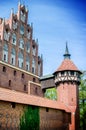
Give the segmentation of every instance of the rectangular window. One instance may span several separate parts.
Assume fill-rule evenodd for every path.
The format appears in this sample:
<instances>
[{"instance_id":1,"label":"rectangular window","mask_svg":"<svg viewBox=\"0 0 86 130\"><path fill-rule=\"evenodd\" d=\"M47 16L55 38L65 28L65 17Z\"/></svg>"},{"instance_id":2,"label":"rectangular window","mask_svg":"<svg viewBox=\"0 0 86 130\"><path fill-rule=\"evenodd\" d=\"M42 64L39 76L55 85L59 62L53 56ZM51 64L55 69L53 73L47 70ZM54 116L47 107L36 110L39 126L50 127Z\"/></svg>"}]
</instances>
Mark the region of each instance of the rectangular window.
<instances>
[{"instance_id":1,"label":"rectangular window","mask_svg":"<svg viewBox=\"0 0 86 130\"><path fill-rule=\"evenodd\" d=\"M23 63L22 61L21 66L23 69Z\"/></svg>"},{"instance_id":2,"label":"rectangular window","mask_svg":"<svg viewBox=\"0 0 86 130\"><path fill-rule=\"evenodd\" d=\"M21 78L25 79L24 78L24 73L22 73Z\"/></svg>"},{"instance_id":3,"label":"rectangular window","mask_svg":"<svg viewBox=\"0 0 86 130\"><path fill-rule=\"evenodd\" d=\"M12 108L15 108L16 106L15 102L12 102L11 105Z\"/></svg>"},{"instance_id":4,"label":"rectangular window","mask_svg":"<svg viewBox=\"0 0 86 130\"><path fill-rule=\"evenodd\" d=\"M4 53L4 61L6 61L6 55Z\"/></svg>"},{"instance_id":5,"label":"rectangular window","mask_svg":"<svg viewBox=\"0 0 86 130\"><path fill-rule=\"evenodd\" d=\"M28 70L28 65L26 65L26 70Z\"/></svg>"},{"instance_id":6,"label":"rectangular window","mask_svg":"<svg viewBox=\"0 0 86 130\"><path fill-rule=\"evenodd\" d=\"M12 57L11 61L12 65L14 63L14 59Z\"/></svg>"},{"instance_id":7,"label":"rectangular window","mask_svg":"<svg viewBox=\"0 0 86 130\"><path fill-rule=\"evenodd\" d=\"M11 85L11 80L9 80L9 88Z\"/></svg>"},{"instance_id":8,"label":"rectangular window","mask_svg":"<svg viewBox=\"0 0 86 130\"><path fill-rule=\"evenodd\" d=\"M46 108L46 112L49 112L49 108Z\"/></svg>"},{"instance_id":9,"label":"rectangular window","mask_svg":"<svg viewBox=\"0 0 86 130\"><path fill-rule=\"evenodd\" d=\"M16 41L13 37L13 42L15 45Z\"/></svg>"},{"instance_id":10,"label":"rectangular window","mask_svg":"<svg viewBox=\"0 0 86 130\"><path fill-rule=\"evenodd\" d=\"M34 67L32 67L32 73L36 72L34 71Z\"/></svg>"},{"instance_id":11,"label":"rectangular window","mask_svg":"<svg viewBox=\"0 0 86 130\"><path fill-rule=\"evenodd\" d=\"M3 72L6 72L6 68L7 67L3 66Z\"/></svg>"},{"instance_id":12,"label":"rectangular window","mask_svg":"<svg viewBox=\"0 0 86 130\"><path fill-rule=\"evenodd\" d=\"M16 70L14 70L14 76L16 76Z\"/></svg>"}]
</instances>

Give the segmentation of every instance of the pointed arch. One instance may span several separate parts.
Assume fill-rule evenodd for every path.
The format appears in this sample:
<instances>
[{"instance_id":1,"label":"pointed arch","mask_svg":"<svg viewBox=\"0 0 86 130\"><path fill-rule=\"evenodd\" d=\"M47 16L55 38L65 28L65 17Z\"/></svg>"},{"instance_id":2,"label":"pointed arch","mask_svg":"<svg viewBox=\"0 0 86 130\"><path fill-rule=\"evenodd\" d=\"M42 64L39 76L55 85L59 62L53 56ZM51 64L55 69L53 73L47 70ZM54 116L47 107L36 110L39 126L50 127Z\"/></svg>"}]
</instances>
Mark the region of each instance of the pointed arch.
<instances>
[{"instance_id":1,"label":"pointed arch","mask_svg":"<svg viewBox=\"0 0 86 130\"><path fill-rule=\"evenodd\" d=\"M16 45L17 37L16 39L16 35L17 34L13 33L12 38L12 44Z\"/></svg>"},{"instance_id":2,"label":"pointed arch","mask_svg":"<svg viewBox=\"0 0 86 130\"><path fill-rule=\"evenodd\" d=\"M24 41L21 37L19 40L19 47L22 49L24 49Z\"/></svg>"},{"instance_id":3,"label":"pointed arch","mask_svg":"<svg viewBox=\"0 0 86 130\"><path fill-rule=\"evenodd\" d=\"M8 62L8 44L5 43L3 47L3 61Z\"/></svg>"},{"instance_id":4,"label":"pointed arch","mask_svg":"<svg viewBox=\"0 0 86 130\"><path fill-rule=\"evenodd\" d=\"M26 70L29 71L30 67L30 60L28 54L26 57Z\"/></svg>"},{"instance_id":5,"label":"pointed arch","mask_svg":"<svg viewBox=\"0 0 86 130\"><path fill-rule=\"evenodd\" d=\"M15 65L16 56L16 52L14 48L12 48L11 53L11 64L14 65Z\"/></svg>"},{"instance_id":6,"label":"pointed arch","mask_svg":"<svg viewBox=\"0 0 86 130\"><path fill-rule=\"evenodd\" d=\"M22 52L20 51L18 54L18 66L21 68L23 68L24 57Z\"/></svg>"},{"instance_id":7,"label":"pointed arch","mask_svg":"<svg viewBox=\"0 0 86 130\"><path fill-rule=\"evenodd\" d=\"M29 54L30 50L30 42L27 42L26 45L26 50Z\"/></svg>"},{"instance_id":8,"label":"pointed arch","mask_svg":"<svg viewBox=\"0 0 86 130\"><path fill-rule=\"evenodd\" d=\"M35 70L36 62L34 57L33 56L32 63L32 73L36 74L35 73Z\"/></svg>"}]
</instances>

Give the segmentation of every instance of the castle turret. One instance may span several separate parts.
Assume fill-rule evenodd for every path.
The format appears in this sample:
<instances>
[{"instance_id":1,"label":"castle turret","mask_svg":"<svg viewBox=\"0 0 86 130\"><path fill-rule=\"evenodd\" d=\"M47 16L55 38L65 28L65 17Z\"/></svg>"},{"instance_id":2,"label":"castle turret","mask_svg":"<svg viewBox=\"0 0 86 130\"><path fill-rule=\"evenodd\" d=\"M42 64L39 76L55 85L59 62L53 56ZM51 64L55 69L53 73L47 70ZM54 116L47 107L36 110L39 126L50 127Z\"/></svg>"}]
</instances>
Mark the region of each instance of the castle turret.
<instances>
[{"instance_id":1,"label":"castle turret","mask_svg":"<svg viewBox=\"0 0 86 130\"><path fill-rule=\"evenodd\" d=\"M55 72L54 74L55 76L55 82L57 89L58 101L62 102L63 103L71 110L71 113L78 116L79 105L78 101L79 102L78 90L78 86L80 83L80 75L81 73L76 66L72 61L70 58L71 55L69 53L68 47L66 42L66 46L65 53L63 56L64 56L64 59L61 64ZM72 130L76 130L74 129L75 121L76 121L75 116L74 116L73 120L71 117L71 120L72 124L70 129ZM78 125L77 128L78 130Z\"/></svg>"}]
</instances>

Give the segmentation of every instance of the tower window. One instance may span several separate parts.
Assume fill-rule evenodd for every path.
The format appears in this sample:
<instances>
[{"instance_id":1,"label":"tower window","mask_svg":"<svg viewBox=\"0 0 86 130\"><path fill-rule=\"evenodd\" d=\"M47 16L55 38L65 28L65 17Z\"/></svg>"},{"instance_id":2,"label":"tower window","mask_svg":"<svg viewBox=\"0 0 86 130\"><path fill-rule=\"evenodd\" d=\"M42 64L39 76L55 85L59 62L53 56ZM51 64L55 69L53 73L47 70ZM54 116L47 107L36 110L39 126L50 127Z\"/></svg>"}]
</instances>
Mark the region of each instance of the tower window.
<instances>
[{"instance_id":1,"label":"tower window","mask_svg":"<svg viewBox=\"0 0 86 130\"><path fill-rule=\"evenodd\" d=\"M74 76L74 72L72 71L71 70L71 75Z\"/></svg>"},{"instance_id":2,"label":"tower window","mask_svg":"<svg viewBox=\"0 0 86 130\"><path fill-rule=\"evenodd\" d=\"M6 72L6 68L7 67L3 66L3 72Z\"/></svg>"},{"instance_id":3,"label":"tower window","mask_svg":"<svg viewBox=\"0 0 86 130\"><path fill-rule=\"evenodd\" d=\"M64 76L64 72L62 70L61 75Z\"/></svg>"}]
</instances>

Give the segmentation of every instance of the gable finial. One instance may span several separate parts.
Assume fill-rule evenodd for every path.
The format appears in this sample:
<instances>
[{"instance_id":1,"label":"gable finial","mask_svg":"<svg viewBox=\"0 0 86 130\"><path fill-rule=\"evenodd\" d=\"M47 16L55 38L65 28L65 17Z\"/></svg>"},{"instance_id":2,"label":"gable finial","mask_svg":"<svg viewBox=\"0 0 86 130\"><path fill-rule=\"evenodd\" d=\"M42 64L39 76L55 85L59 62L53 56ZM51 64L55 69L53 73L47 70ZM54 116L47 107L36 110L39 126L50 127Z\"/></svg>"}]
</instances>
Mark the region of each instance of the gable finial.
<instances>
[{"instance_id":1,"label":"gable finial","mask_svg":"<svg viewBox=\"0 0 86 130\"><path fill-rule=\"evenodd\" d=\"M69 54L68 45L66 41L66 45L65 54L63 55L64 57L64 59L70 59L70 56L72 55Z\"/></svg>"}]
</instances>

